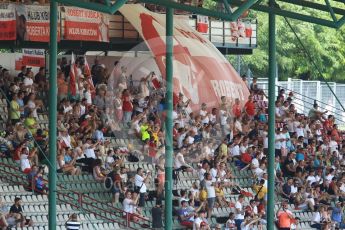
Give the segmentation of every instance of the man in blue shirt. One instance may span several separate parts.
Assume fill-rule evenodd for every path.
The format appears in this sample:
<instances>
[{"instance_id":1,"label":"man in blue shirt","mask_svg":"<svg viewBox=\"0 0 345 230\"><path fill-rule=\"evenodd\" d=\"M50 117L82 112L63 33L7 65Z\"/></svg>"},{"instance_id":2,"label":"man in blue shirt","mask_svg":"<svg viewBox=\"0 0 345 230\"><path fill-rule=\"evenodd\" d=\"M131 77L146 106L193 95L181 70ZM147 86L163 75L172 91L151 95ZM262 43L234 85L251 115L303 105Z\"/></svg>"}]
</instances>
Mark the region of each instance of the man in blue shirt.
<instances>
[{"instance_id":1,"label":"man in blue shirt","mask_svg":"<svg viewBox=\"0 0 345 230\"><path fill-rule=\"evenodd\" d=\"M304 160L304 152L303 147L299 146L299 147L296 154L296 161L298 161L298 162L302 160Z\"/></svg>"},{"instance_id":2,"label":"man in blue shirt","mask_svg":"<svg viewBox=\"0 0 345 230\"><path fill-rule=\"evenodd\" d=\"M97 141L101 141L103 144L105 140L104 135L102 131L102 127L100 125L96 131L95 129L95 132L93 134L93 139Z\"/></svg>"},{"instance_id":3,"label":"man in blue shirt","mask_svg":"<svg viewBox=\"0 0 345 230\"><path fill-rule=\"evenodd\" d=\"M345 225L342 220L343 219L342 216L342 211L341 202L337 202L335 207L333 207L331 218L332 220L333 221L337 223L340 229L343 229L345 226Z\"/></svg>"},{"instance_id":4,"label":"man in blue shirt","mask_svg":"<svg viewBox=\"0 0 345 230\"><path fill-rule=\"evenodd\" d=\"M178 210L177 211L178 217L179 215L179 220L181 225L187 227L191 227L193 226L194 218L195 213L190 211L188 208L188 201L184 200L183 200L181 202L181 208Z\"/></svg>"}]
</instances>

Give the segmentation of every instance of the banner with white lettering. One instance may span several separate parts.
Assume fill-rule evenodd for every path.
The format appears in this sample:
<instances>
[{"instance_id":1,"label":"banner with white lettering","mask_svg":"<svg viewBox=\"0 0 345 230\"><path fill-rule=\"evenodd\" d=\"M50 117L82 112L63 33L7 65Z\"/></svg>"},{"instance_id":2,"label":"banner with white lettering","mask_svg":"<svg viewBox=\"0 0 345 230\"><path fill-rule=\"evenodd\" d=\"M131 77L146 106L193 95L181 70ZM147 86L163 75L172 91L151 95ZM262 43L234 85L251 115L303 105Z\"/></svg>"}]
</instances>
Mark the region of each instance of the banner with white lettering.
<instances>
[{"instance_id":1,"label":"banner with white lettering","mask_svg":"<svg viewBox=\"0 0 345 230\"><path fill-rule=\"evenodd\" d=\"M11 4L4 4L0 3L0 40L16 40L16 22L15 5Z\"/></svg>"},{"instance_id":2,"label":"banner with white lettering","mask_svg":"<svg viewBox=\"0 0 345 230\"><path fill-rule=\"evenodd\" d=\"M98 12L90 10L73 7L64 7L65 18L65 22L64 39L69 40L99 41L100 42L109 42L109 20L108 15Z\"/></svg>"},{"instance_id":3,"label":"banner with white lettering","mask_svg":"<svg viewBox=\"0 0 345 230\"><path fill-rule=\"evenodd\" d=\"M208 29L209 25L209 21L208 16L201 15L197 15L197 25L196 27L198 32L203 33L207 33L209 28Z\"/></svg>"},{"instance_id":4,"label":"banner with white lettering","mask_svg":"<svg viewBox=\"0 0 345 230\"><path fill-rule=\"evenodd\" d=\"M192 28L186 22L175 17L174 20L174 35L173 39L174 47L174 57L173 55L174 69L173 75L174 79L174 90L175 98L180 92L187 98L191 99L190 105L193 110L200 109L200 103L207 103L209 108L218 107L220 103L220 98L223 96L227 97L231 104L238 97L243 104L247 99L249 94L249 90L236 71L226 59L209 40ZM165 15L154 13L137 4L127 4L122 7L119 10L136 29L144 40L151 51L161 72L165 79L166 37L165 39L166 24Z\"/></svg>"},{"instance_id":5,"label":"banner with white lettering","mask_svg":"<svg viewBox=\"0 0 345 230\"><path fill-rule=\"evenodd\" d=\"M26 66L35 67L44 67L45 65L45 50L43 49L22 49L23 56L22 57L22 65Z\"/></svg>"},{"instance_id":6,"label":"banner with white lettering","mask_svg":"<svg viewBox=\"0 0 345 230\"><path fill-rule=\"evenodd\" d=\"M50 10L49 6L35 5L20 5L22 4L16 6L17 14L17 40L22 41L30 41L45 42L49 42L50 34L50 27L49 23L50 19ZM58 31L58 41L60 37L60 28L59 25L57 29Z\"/></svg>"}]
</instances>

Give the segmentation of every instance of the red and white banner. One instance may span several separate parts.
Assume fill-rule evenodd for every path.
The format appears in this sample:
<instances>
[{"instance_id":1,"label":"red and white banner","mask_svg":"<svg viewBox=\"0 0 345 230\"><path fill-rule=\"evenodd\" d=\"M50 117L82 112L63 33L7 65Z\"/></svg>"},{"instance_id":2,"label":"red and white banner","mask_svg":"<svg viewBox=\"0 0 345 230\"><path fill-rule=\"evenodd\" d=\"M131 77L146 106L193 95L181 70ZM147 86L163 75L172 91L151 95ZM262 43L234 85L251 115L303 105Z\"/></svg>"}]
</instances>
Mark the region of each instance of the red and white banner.
<instances>
[{"instance_id":1,"label":"red and white banner","mask_svg":"<svg viewBox=\"0 0 345 230\"><path fill-rule=\"evenodd\" d=\"M0 40L16 40L16 20L15 5L11 4L0 4Z\"/></svg>"},{"instance_id":2,"label":"red and white banner","mask_svg":"<svg viewBox=\"0 0 345 230\"><path fill-rule=\"evenodd\" d=\"M64 39L69 40L99 41L100 42L109 42L109 22L108 15L100 13L95 11L73 7L65 7L65 24Z\"/></svg>"},{"instance_id":3,"label":"red and white banner","mask_svg":"<svg viewBox=\"0 0 345 230\"><path fill-rule=\"evenodd\" d=\"M17 71L20 71L23 66L23 62L22 57L18 57L17 59L16 57L15 64L15 69L13 70Z\"/></svg>"},{"instance_id":4,"label":"red and white banner","mask_svg":"<svg viewBox=\"0 0 345 230\"><path fill-rule=\"evenodd\" d=\"M220 97L225 96L228 100L233 101L238 97L243 104L247 99L249 92L245 84L235 70L220 52L216 48L215 46L202 35L193 29L184 21L174 18L174 36L173 40L174 44L174 70L173 74L174 80L174 91L175 95L181 92L187 97L191 99L191 105L192 109L199 109L200 104L204 102L210 107L218 107L220 103ZM165 39L166 25L165 15L158 14L151 12L140 5L134 4L127 4L120 8L120 11L133 26L135 27L150 49L161 72L165 79L166 37Z\"/></svg>"},{"instance_id":5,"label":"red and white banner","mask_svg":"<svg viewBox=\"0 0 345 230\"><path fill-rule=\"evenodd\" d=\"M22 65L33 67L44 67L45 65L45 50L43 49L22 49L23 56L22 57Z\"/></svg>"},{"instance_id":6,"label":"red and white banner","mask_svg":"<svg viewBox=\"0 0 345 230\"><path fill-rule=\"evenodd\" d=\"M203 33L207 33L208 31L209 25L209 21L208 16L201 15L197 15L197 27L196 27L198 32Z\"/></svg>"},{"instance_id":7,"label":"red and white banner","mask_svg":"<svg viewBox=\"0 0 345 230\"><path fill-rule=\"evenodd\" d=\"M17 5L16 10L17 8L17 39L21 41L30 41L45 42L49 42L50 34L50 23L49 25L50 17L50 10L49 6L33 5ZM58 25L58 41L60 37L60 30Z\"/></svg>"}]
</instances>

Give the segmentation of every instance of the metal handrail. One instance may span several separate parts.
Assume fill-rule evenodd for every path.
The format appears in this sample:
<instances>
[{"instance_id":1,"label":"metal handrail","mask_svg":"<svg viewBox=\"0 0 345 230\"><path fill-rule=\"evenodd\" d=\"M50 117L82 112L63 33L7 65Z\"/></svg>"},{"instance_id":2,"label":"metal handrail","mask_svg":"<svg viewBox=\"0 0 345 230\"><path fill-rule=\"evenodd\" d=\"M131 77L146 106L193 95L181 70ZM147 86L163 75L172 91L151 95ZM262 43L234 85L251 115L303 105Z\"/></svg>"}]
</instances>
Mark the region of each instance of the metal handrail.
<instances>
[{"instance_id":1,"label":"metal handrail","mask_svg":"<svg viewBox=\"0 0 345 230\"><path fill-rule=\"evenodd\" d=\"M95 199L85 194L67 189L63 186L61 185L57 185L57 188L61 190L60 191L56 191L57 195L62 195L65 197L71 197L71 196L61 192L62 191L68 192L74 194L78 196L78 198L77 202L79 203L83 203L84 198L86 198L99 204L104 205L115 211L116 212L109 211L105 209L101 208L98 207L91 203L84 202L84 204L90 205L94 208L98 209L106 213L120 217L115 215L117 214L115 213L125 213L126 215L126 224L112 220L107 218L109 217L105 217L98 213L88 210L90 212L94 214L118 224L124 226L128 227L132 229L136 229L130 227L130 220L127 218L131 215L135 216L139 219L143 220L143 221L148 223L151 227L151 221L143 218L136 214L130 214L121 209L116 208L105 203ZM4 178L8 180L10 180L8 178L3 175L5 174L9 174L17 178L21 178L15 174L7 171L0 167L0 171L5 172L0 174L0 178ZM2 162L0 162L0 165L5 167L10 168L19 173L22 174L22 172L15 167L9 165ZM30 187L24 182L20 183L13 180L11 180L12 182L17 183L27 188ZM70 204L62 199L58 198L61 202L64 202ZM36 189L32 189L37 192L42 192ZM48 182L48 180L44 179L42 179L46 182ZM28 181L24 179L26 182ZM60 189L62 188L63 190Z\"/></svg>"},{"instance_id":2,"label":"metal handrail","mask_svg":"<svg viewBox=\"0 0 345 230\"><path fill-rule=\"evenodd\" d=\"M301 94L290 89L286 87L279 85L277 85L277 87L282 88L289 91L293 92L293 93L304 97L318 102L321 104L323 104L331 107L332 108L337 109L335 110L339 110L339 109L322 101L320 101L314 98L312 98L308 96Z\"/></svg>"},{"instance_id":3,"label":"metal handrail","mask_svg":"<svg viewBox=\"0 0 345 230\"><path fill-rule=\"evenodd\" d=\"M304 104L309 104L311 105L315 104L308 101L300 99L296 99L302 101L304 103L303 105L297 102L295 101L297 100L292 101L294 102L292 103L300 106L303 106L308 109L312 109L312 106L308 106ZM290 91L294 93L294 94L297 93L296 94L301 96L304 97L304 95L300 94L292 90L288 89ZM340 119L338 119L335 115L334 117L335 119L342 123L344 122ZM342 116L341 114L334 112L332 112L332 114L340 116ZM276 86L276 87L280 87L282 88L287 89L287 88L277 85ZM320 106L318 106L322 109L326 109L324 107ZM269 90L267 89L262 89L266 92ZM337 110L340 110L336 108L331 106L333 108ZM312 100L314 100L318 102L319 102L318 100L314 99ZM309 98L308 96L307 98Z\"/></svg>"}]
</instances>

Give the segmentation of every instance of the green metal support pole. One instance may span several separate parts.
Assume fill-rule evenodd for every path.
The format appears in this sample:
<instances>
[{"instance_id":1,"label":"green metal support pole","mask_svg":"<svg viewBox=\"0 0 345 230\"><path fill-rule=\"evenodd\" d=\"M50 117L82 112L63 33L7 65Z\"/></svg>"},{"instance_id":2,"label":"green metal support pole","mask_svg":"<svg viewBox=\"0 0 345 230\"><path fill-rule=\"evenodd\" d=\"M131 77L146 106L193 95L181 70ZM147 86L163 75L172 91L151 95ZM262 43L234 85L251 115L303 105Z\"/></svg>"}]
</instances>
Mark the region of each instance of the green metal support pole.
<instances>
[{"instance_id":1,"label":"green metal support pole","mask_svg":"<svg viewBox=\"0 0 345 230\"><path fill-rule=\"evenodd\" d=\"M173 180L172 176L173 166L173 120L172 116L173 108L173 24L174 8L166 8L166 106L167 116L165 126L166 145L165 158L165 230L172 230L172 194Z\"/></svg>"},{"instance_id":2,"label":"green metal support pole","mask_svg":"<svg viewBox=\"0 0 345 230\"><path fill-rule=\"evenodd\" d=\"M268 112L269 116L268 138L268 192L267 215L267 230L274 230L274 217L275 195L275 177L274 173L275 155L275 91L276 69L276 43L275 39L276 33L276 29L275 14L271 12L269 14L269 82L268 89L269 105ZM274 6L275 2L274 0L269 1L270 6Z\"/></svg>"},{"instance_id":3,"label":"green metal support pole","mask_svg":"<svg viewBox=\"0 0 345 230\"><path fill-rule=\"evenodd\" d=\"M50 160L49 169L49 193L48 197L49 201L49 230L56 230L56 220L57 216L56 207L56 164L57 142L57 39L58 17L58 3L54 0L50 0L50 32L49 65L49 162Z\"/></svg>"}]
</instances>

